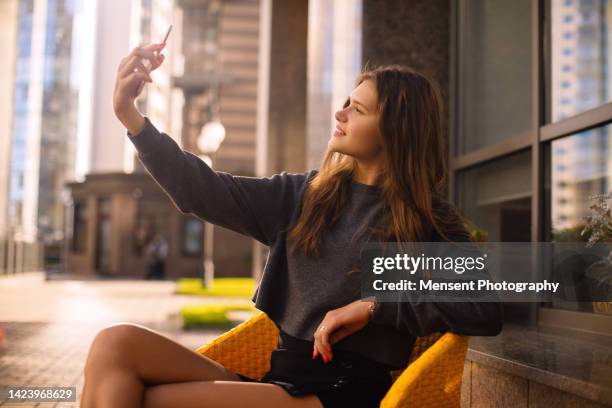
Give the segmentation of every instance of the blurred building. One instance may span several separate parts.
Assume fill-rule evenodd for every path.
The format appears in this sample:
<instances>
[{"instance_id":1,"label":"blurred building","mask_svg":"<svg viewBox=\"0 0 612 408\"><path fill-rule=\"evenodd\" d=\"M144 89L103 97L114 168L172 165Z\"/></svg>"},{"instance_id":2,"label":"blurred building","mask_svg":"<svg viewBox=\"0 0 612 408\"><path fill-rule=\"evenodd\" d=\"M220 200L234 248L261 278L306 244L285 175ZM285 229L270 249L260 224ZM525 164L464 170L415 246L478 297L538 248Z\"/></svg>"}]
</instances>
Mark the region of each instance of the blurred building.
<instances>
[{"instance_id":1,"label":"blurred building","mask_svg":"<svg viewBox=\"0 0 612 408\"><path fill-rule=\"evenodd\" d=\"M67 182L84 181L87 174L115 174L118 196L124 189L121 183L134 184L121 175L140 171L133 147L125 135L125 130L112 112L112 97L116 72L120 59L129 53L131 49L154 38L160 41L175 17L176 9L173 0L111 1L53 0L2 1L2 38L7 62L0 71L3 137L0 147L0 269L4 274L23 270L60 267L60 259L65 258L74 243L71 236L85 210L92 216L96 214L94 208L84 208L80 196L76 202L65 187ZM147 88L139 102L141 108L161 129L180 136L182 121L182 95L172 84L172 75L181 69L180 53L174 53L176 36L170 38L165 64L154 73L155 83ZM122 229L122 224L114 225L111 230L94 224L94 238L90 261L79 273L96 272L96 265L103 265L102 273L122 274L117 270L106 270L107 263L97 263L99 248L104 248L115 229ZM174 207L166 197L156 195L150 199L168 210ZM110 192L102 194L92 191L91 195L102 200L107 199ZM185 273L197 274L197 260ZM150 198L145 196L139 202L147 202ZM63 264L62 269L66 270L71 265ZM98 219L90 217L84 222Z\"/></svg>"},{"instance_id":2,"label":"blurred building","mask_svg":"<svg viewBox=\"0 0 612 408\"><path fill-rule=\"evenodd\" d=\"M143 0L130 4L99 3L97 14L96 61L112 61L109 65L116 66L134 45L161 41L169 25L173 23L173 31L164 54L168 55L163 65L153 73L154 83L146 86L143 96L138 100L139 108L159 129L168 133L185 149L200 155L197 140L204 125L216 115L226 128L226 137L215 157L215 169L242 175L254 175L255 165L256 111L258 79L259 3L252 1L191 1ZM150 188L130 194L125 192L144 180L140 175L144 171L122 126L114 117L111 101L115 70L94 70L91 142L91 167L85 182L71 185L74 200L69 270L84 274L107 274L121 276L143 276L144 255L133 246L118 244L129 238L137 242L135 231L149 228L149 238L156 229L168 238L171 257L182 257L184 245L192 247L197 243L204 246L201 221L191 217L183 217L164 194L152 194ZM221 228L215 228L213 257L217 276L251 276L253 244L251 239ZM192 249L184 262L169 262L167 277L199 276L201 272L201 250ZM79 231L91 231L85 248L81 248ZM124 219L126 206L133 209L133 217ZM106 199L110 204L106 207L94 204ZM122 29L114 29L118 21L123 21ZM105 193L98 189L104 179ZM100 212L105 208L109 211L103 218ZM129 47L126 38L131 38Z\"/></svg>"},{"instance_id":3,"label":"blurred building","mask_svg":"<svg viewBox=\"0 0 612 408\"><path fill-rule=\"evenodd\" d=\"M182 69L182 56L180 52L180 22L173 0L139 0L131 2L113 1L98 2L95 12L95 18L90 77L87 83L90 104L83 106L81 127L83 164L79 181L69 184L72 198L67 226L68 236L68 271L74 275L143 277L147 271L147 257L143 249L156 233L160 233L168 242L169 250L167 277L198 276L200 248L193 248L194 230L200 246L203 240L196 235L202 224L194 218L182 216L141 165L121 123L114 116L112 99L117 68L121 60L137 46L162 41L170 24L174 24L174 32L168 40L164 64L151 74L155 82L147 85L137 101L139 109L151 119L159 129L172 135L180 142L182 95L173 88L172 74ZM189 250L182 250L183 238L189 239Z\"/></svg>"},{"instance_id":4,"label":"blurred building","mask_svg":"<svg viewBox=\"0 0 612 408\"><path fill-rule=\"evenodd\" d=\"M338 1L312 0L309 4L308 37L308 102L307 116L308 114L307 143L308 152L307 163L309 169L318 167L327 147L327 135L333 132L336 122L333 115L343 104L354 87L356 78L361 70L362 60L362 1Z\"/></svg>"},{"instance_id":5,"label":"blurred building","mask_svg":"<svg viewBox=\"0 0 612 408\"><path fill-rule=\"evenodd\" d=\"M4 63L0 65L0 107L0 221L0 240L6 238L8 222L8 214L7 209L8 199L8 181L12 134L11 124L14 110L12 101L13 93L13 85L15 78L15 69L17 53L17 44L16 37L17 35L18 9L19 2L16 0L11 1L5 1L0 3L0 36L1 46L5 54Z\"/></svg>"},{"instance_id":6,"label":"blurred building","mask_svg":"<svg viewBox=\"0 0 612 408\"><path fill-rule=\"evenodd\" d=\"M0 44L4 52L4 63L0 65L0 193L0 274L10 272L22 270L24 265L23 256L18 255L23 247L31 246L31 243L15 243L9 229L8 206L10 164L11 162L12 128L14 111L13 98L14 94L15 72L17 56L17 42L19 7L19 0L0 2Z\"/></svg>"},{"instance_id":7,"label":"blurred building","mask_svg":"<svg viewBox=\"0 0 612 408\"><path fill-rule=\"evenodd\" d=\"M176 78L176 86L183 91L185 97L183 142L186 149L197 152L197 140L204 124L217 113L226 130L226 138L220 148L215 159L219 169L231 170L244 175L254 174L255 158L255 144L259 49L259 2L250 0L238 1L198 1L180 0L178 4L182 11L183 19L183 35L184 73Z\"/></svg>"},{"instance_id":8,"label":"blurred building","mask_svg":"<svg viewBox=\"0 0 612 408\"><path fill-rule=\"evenodd\" d=\"M5 177L0 185L0 201L7 204L1 216L4 234L8 240L4 265L9 272L18 270L21 262L28 261L30 267L41 267L39 244L44 244L46 261L55 262L59 260L61 246L64 236L64 183L74 177L76 134L78 107L78 82L75 76L75 66L78 56L73 33L75 19L82 11L83 3L78 0L45 1L41 0L22 0L17 2L3 2L6 35L2 41L14 41L13 45L6 44L9 51L7 64L1 80L10 86L4 95L10 94L9 111L3 112L9 128L4 139L9 144L2 147L8 168L0 173Z\"/></svg>"},{"instance_id":9,"label":"blurred building","mask_svg":"<svg viewBox=\"0 0 612 408\"><path fill-rule=\"evenodd\" d=\"M147 255L147 246L157 232L168 242L168 251L165 277L171 279L183 276L198 276L202 253L202 223L194 217L181 214L148 173L137 172L135 173L100 173L87 175L85 182L73 183L69 184L73 199L74 220L71 230L69 265L75 275L88 276L117 276L142 278L147 274L150 260Z\"/></svg>"},{"instance_id":10,"label":"blurred building","mask_svg":"<svg viewBox=\"0 0 612 408\"><path fill-rule=\"evenodd\" d=\"M220 120L226 131L225 139L214 157L213 169L245 176L255 176L256 146L260 32L260 2L256 0L211 1L179 0L177 4L182 16L180 32L184 59L184 71L176 76L174 83L177 89L181 91L184 99L182 142L185 149L200 155L204 154L196 146L204 124L214 119ZM253 240L226 229L214 227L214 260L216 276L252 276L254 244Z\"/></svg>"},{"instance_id":11,"label":"blurred building","mask_svg":"<svg viewBox=\"0 0 612 408\"><path fill-rule=\"evenodd\" d=\"M114 116L112 100L117 68L122 58L129 54L137 46L161 41L168 27L175 20L175 9L173 0L140 0L128 2L116 0L96 2L93 27L87 48L90 53L83 56L82 61L87 61L86 76L81 86L86 87L87 103L82 108L80 125L81 134L80 145L83 162L79 169L78 179L82 180L87 173L125 172L142 171L138 167L133 147L126 137L125 128ZM176 100L177 93L173 93L171 77L182 61L180 53L175 51L180 42L172 35L164 52L166 56L165 63L153 73L154 83L147 85L138 100L139 108L144 112L163 130L173 135L172 130L181 127L181 99Z\"/></svg>"}]
</instances>

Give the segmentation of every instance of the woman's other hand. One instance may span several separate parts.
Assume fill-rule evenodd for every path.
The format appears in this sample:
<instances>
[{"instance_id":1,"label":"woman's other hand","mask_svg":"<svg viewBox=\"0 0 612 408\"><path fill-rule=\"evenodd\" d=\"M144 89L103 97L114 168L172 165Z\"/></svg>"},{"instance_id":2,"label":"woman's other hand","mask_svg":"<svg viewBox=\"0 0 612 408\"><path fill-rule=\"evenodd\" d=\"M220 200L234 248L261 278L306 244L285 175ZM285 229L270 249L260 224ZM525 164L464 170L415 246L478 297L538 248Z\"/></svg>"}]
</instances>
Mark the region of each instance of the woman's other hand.
<instances>
[{"instance_id":1,"label":"woman's other hand","mask_svg":"<svg viewBox=\"0 0 612 408\"><path fill-rule=\"evenodd\" d=\"M325 362L331 361L333 357L331 345L336 343L345 337L360 330L368 324L370 317L370 308L372 301L368 301L360 299L340 308L328 311L314 334L314 341L313 358L315 358L320 354Z\"/></svg>"},{"instance_id":2,"label":"woman's other hand","mask_svg":"<svg viewBox=\"0 0 612 408\"><path fill-rule=\"evenodd\" d=\"M152 45L137 47L121 61L117 70L117 74L113 99L113 104L115 115L124 125L132 135L138 134L144 125L144 119L135 106L135 100L142 90L144 82L152 82L150 72L158 68L164 62L164 55L159 53L163 48L165 44L152 44Z\"/></svg>"}]
</instances>

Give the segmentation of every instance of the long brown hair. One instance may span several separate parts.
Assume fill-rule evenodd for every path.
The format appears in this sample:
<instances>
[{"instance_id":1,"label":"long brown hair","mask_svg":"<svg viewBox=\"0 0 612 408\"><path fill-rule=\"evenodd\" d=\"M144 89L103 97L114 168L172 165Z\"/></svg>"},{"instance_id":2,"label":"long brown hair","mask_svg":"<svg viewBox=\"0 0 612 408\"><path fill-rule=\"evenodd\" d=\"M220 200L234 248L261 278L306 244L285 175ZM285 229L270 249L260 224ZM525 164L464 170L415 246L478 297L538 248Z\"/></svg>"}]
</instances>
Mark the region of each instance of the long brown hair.
<instances>
[{"instance_id":1,"label":"long brown hair","mask_svg":"<svg viewBox=\"0 0 612 408\"><path fill-rule=\"evenodd\" d=\"M383 210L383 216L380 228L371 228L371 233L376 233L383 240L389 239L401 242L417 242L430 240L434 231L445 240L449 240L447 234L453 232L469 236L460 213L443 199L447 176L445 138L443 132L443 104L439 87L434 81L406 66L390 65L362 71L356 80L356 86L369 79L375 83L378 95L377 110L380 114L379 125L383 155L381 189L380 197ZM300 246L302 254L319 254L318 244L326 229L338 219L349 197L350 181L356 169L357 163L353 157L328 150L317 173L311 180L304 194L301 212L288 237L292 241L291 254ZM344 106L348 106L348 99Z\"/></svg>"}]
</instances>

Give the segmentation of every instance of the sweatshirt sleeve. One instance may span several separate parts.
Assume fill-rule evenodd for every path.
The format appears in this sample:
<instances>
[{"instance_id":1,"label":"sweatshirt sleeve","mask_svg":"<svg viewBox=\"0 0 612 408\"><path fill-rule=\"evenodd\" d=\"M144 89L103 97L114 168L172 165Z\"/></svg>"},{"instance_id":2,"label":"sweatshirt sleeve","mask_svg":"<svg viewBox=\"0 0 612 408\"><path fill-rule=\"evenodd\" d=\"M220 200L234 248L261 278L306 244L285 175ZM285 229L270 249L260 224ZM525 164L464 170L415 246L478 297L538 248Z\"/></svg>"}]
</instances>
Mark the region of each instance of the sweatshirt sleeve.
<instances>
[{"instance_id":1,"label":"sweatshirt sleeve","mask_svg":"<svg viewBox=\"0 0 612 408\"><path fill-rule=\"evenodd\" d=\"M174 140L166 134L158 131L148 118L145 118L145 126L138 135L127 134L137 151L139 159L147 170L167 194L181 212L193 214L204 220L253 238L268 246L274 242L284 216L290 212L295 203L297 188L307 180L307 173L297 174L284 172L263 178L232 175L228 173L214 170L201 159L192 153L182 150Z\"/></svg>"},{"instance_id":2,"label":"sweatshirt sleeve","mask_svg":"<svg viewBox=\"0 0 612 408\"><path fill-rule=\"evenodd\" d=\"M395 327L399 331L406 332L414 336L425 336L437 332L451 332L462 335L475 336L495 336L501 332L503 325L503 307L501 301L485 302L423 302L408 300L397 302L379 302L371 318L372 323ZM465 237L459 237L450 240L455 242L466 241ZM485 268L484 274L488 275Z\"/></svg>"},{"instance_id":3,"label":"sweatshirt sleeve","mask_svg":"<svg viewBox=\"0 0 612 408\"><path fill-rule=\"evenodd\" d=\"M501 302L380 302L372 317L372 322L377 324L390 325L400 331L407 332L414 336L425 336L435 332L452 332L457 334L473 336L495 336L501 332L503 324L503 310Z\"/></svg>"}]
</instances>

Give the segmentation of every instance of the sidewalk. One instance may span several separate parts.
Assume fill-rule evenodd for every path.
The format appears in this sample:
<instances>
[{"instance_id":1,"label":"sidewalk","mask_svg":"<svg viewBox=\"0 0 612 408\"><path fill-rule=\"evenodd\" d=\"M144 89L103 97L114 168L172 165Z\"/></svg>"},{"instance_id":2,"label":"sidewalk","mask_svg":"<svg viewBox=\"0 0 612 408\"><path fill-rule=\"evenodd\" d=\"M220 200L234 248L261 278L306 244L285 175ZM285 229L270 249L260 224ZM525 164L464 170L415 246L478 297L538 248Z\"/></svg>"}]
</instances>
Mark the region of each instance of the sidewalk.
<instances>
[{"instance_id":1,"label":"sidewalk","mask_svg":"<svg viewBox=\"0 0 612 408\"><path fill-rule=\"evenodd\" d=\"M82 372L89 347L96 333L104 327L117 322L131 322L141 324L169 337L190 349L194 349L220 335L222 330L198 330L182 331L180 325L179 310L184 304L235 302L232 298L202 298L172 294L176 284L171 281L139 281L133 280L93 281L45 280L44 273L28 273L21 276L0 277L0 325L6 332L6 347L0 349L0 386L44 386L49 385L77 387L77 403L4 404L0 401L0 407L77 407L83 383Z\"/></svg>"}]
</instances>

